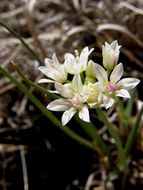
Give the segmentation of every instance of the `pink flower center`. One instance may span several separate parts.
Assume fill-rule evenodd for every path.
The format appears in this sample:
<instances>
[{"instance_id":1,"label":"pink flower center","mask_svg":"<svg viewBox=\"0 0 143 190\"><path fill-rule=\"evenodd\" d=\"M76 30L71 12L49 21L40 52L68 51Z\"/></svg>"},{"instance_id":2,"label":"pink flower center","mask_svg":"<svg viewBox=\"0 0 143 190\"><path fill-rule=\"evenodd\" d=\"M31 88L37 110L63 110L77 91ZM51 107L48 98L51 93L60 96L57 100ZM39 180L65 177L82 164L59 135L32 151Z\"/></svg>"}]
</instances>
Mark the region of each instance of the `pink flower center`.
<instances>
[{"instance_id":1,"label":"pink flower center","mask_svg":"<svg viewBox=\"0 0 143 190\"><path fill-rule=\"evenodd\" d=\"M108 93L109 91L111 93L116 91L116 89L117 89L115 84L109 83L107 86Z\"/></svg>"},{"instance_id":2,"label":"pink flower center","mask_svg":"<svg viewBox=\"0 0 143 190\"><path fill-rule=\"evenodd\" d=\"M78 107L80 106L80 102L78 98L75 96L71 99L71 102L73 106Z\"/></svg>"}]
</instances>

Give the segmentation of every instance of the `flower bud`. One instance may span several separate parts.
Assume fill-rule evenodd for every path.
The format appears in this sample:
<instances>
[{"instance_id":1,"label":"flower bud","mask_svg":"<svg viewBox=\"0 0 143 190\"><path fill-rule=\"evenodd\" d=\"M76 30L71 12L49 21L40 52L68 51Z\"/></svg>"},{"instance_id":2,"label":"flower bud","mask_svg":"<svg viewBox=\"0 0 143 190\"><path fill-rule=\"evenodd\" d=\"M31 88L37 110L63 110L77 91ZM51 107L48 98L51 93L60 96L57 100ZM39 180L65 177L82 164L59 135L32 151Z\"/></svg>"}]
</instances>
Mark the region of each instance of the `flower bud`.
<instances>
[{"instance_id":1,"label":"flower bud","mask_svg":"<svg viewBox=\"0 0 143 190\"><path fill-rule=\"evenodd\" d=\"M117 40L114 41L110 44L109 45L106 41L105 43L106 44L102 46L102 52L103 60L103 64L106 69L110 71L117 65L118 60L120 51L119 50L121 46L119 46Z\"/></svg>"},{"instance_id":2,"label":"flower bud","mask_svg":"<svg viewBox=\"0 0 143 190\"><path fill-rule=\"evenodd\" d=\"M94 69L94 65L95 63L94 62L90 60L88 63L86 70L86 76L90 78L94 78L95 80L96 77Z\"/></svg>"}]
</instances>

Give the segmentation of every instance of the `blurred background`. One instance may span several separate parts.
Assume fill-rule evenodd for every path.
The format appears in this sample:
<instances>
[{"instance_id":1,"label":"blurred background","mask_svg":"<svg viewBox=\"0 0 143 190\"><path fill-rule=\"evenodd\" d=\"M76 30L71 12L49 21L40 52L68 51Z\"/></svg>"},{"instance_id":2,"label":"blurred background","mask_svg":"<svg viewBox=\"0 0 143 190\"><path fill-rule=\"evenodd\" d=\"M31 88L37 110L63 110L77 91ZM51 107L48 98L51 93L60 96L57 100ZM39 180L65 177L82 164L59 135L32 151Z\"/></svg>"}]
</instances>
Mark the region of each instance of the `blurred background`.
<instances>
[{"instance_id":1,"label":"blurred background","mask_svg":"<svg viewBox=\"0 0 143 190\"><path fill-rule=\"evenodd\" d=\"M96 62L101 63L102 59L102 46L106 41L110 43L114 40L118 40L118 43L122 46L119 61L123 63L125 71L125 76L140 78L141 82L137 88L138 103L142 103L143 99L142 83L143 75L143 0L137 0L60 0L0 0L0 19L16 33L24 39L40 58L41 61L44 65L44 58L51 57L55 52L61 64L64 59L64 54L68 52L73 53L75 49L81 50L86 46L95 49L92 55L92 59ZM58 129L46 118L41 113L27 98L18 88L5 77L1 75L0 78L0 190L78 190L103 190L100 186L102 179L98 158L92 151L78 144L65 135ZM8 32L5 28L0 25L0 65L8 69L15 78L21 80L11 63L12 59L25 74L29 78L33 81L37 82L42 76L38 70L39 64L15 36ZM130 169L126 176L118 181L114 180L114 184L110 182L107 190L116 190L120 189L133 190L143 190L143 130L141 126L130 163ZM33 92L46 106L48 102L47 98L35 90ZM95 181L88 186L90 180L97 171L97 177ZM74 129L81 133L77 126L73 126ZM57 117L62 116L57 113Z\"/></svg>"}]
</instances>

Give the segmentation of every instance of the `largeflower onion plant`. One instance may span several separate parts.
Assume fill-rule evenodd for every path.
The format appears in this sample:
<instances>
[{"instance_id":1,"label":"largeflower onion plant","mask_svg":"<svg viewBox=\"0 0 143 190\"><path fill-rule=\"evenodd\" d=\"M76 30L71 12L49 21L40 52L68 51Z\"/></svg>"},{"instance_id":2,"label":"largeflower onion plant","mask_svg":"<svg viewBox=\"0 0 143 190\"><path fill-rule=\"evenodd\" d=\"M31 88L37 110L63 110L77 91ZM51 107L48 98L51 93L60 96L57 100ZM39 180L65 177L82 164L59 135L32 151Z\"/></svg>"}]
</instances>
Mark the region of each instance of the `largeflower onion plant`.
<instances>
[{"instance_id":1,"label":"largeflower onion plant","mask_svg":"<svg viewBox=\"0 0 143 190\"><path fill-rule=\"evenodd\" d=\"M106 42L102 47L103 65L99 65L89 58L94 49L90 49L86 46L80 53L75 49L75 56L70 53L65 53L63 65L59 62L55 54L53 54L52 59L48 58L45 59L45 66L39 66L39 70L47 77L39 80L39 83L50 83L48 90L38 85L30 80L26 76L13 61L13 65L22 79L29 85L50 97L56 99L47 105L47 109L40 101L23 83L19 81L6 69L0 66L0 74L5 76L19 88L31 101L54 125L58 127L69 136L81 144L95 151L96 150L102 157L103 155L108 156L108 160L114 171L117 176L125 169L127 159L136 137L138 129L140 126L142 120L143 106L141 105L135 117L128 119L131 115L134 102L133 96L134 98L133 90L130 94L130 89L134 88L141 81L136 78L123 78L123 67L122 63L118 63L119 55L121 47L116 40L110 44ZM91 121L89 111L91 109L96 109L97 119L101 121L106 127L112 138L117 150L117 160L114 161L112 153L109 147L99 133L95 123L89 122ZM39 63L41 65L43 64L36 52L19 36L8 26L0 20L0 25L6 29L21 42ZM62 127L66 125L74 115L77 112L79 117L75 117L76 121L85 132L89 136L90 140L81 136L68 127ZM64 112L62 116L62 123L48 110L56 111L60 111ZM117 126L113 119L108 114L115 110L114 105L118 116ZM122 134L124 133L124 129L130 131L126 140L122 141ZM128 99L127 104L124 105L119 97ZM107 159L105 159L105 166L107 169ZM105 111L110 108L109 113ZM103 158L101 158L101 162L103 163ZM113 180L114 176L110 175ZM49 89L50 86L53 89Z\"/></svg>"},{"instance_id":2,"label":"largeflower onion plant","mask_svg":"<svg viewBox=\"0 0 143 190\"><path fill-rule=\"evenodd\" d=\"M51 102L47 105L47 109L54 111L63 111L62 119L61 120L63 125L66 125L77 111L80 119L90 123L90 118L89 109L94 109L100 107L107 109L114 105L116 96L124 98L130 98L129 90L137 86L140 80L136 78L122 78L124 72L122 63L118 63L120 46L116 40L110 44L106 42L102 47L103 66L96 63L92 60L89 60L89 56L92 52L94 48L90 49L86 46L80 53L75 49L75 56L70 53L66 53L64 57L64 63L60 64L55 54L54 53L52 59L46 58L45 61L45 66L40 66L39 70L47 77L39 80L39 83L53 83L55 90L49 92L58 93L60 98L55 100Z\"/></svg>"}]
</instances>

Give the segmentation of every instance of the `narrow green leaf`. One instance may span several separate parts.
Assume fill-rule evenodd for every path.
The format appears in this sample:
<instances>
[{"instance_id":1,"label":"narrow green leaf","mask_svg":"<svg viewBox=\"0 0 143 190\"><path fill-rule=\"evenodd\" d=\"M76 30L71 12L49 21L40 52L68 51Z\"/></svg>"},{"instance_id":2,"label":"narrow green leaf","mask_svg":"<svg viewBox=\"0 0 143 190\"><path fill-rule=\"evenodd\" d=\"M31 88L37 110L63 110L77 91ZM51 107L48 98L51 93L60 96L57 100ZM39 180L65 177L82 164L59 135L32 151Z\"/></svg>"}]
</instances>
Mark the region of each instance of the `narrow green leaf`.
<instances>
[{"instance_id":1,"label":"narrow green leaf","mask_svg":"<svg viewBox=\"0 0 143 190\"><path fill-rule=\"evenodd\" d=\"M95 126L91 123L86 122L82 121L76 114L75 119L80 125L85 132L92 140L96 142L101 149L103 153L103 154L108 155L109 155L110 151L109 149L103 140L98 133L98 132Z\"/></svg>"},{"instance_id":2,"label":"narrow green leaf","mask_svg":"<svg viewBox=\"0 0 143 190\"><path fill-rule=\"evenodd\" d=\"M125 147L125 156L127 157L131 149L133 144L134 144L137 134L137 132L141 122L141 118L143 113L143 105L142 107L138 113L136 119L136 121L133 127L132 128L132 129L130 133L127 141Z\"/></svg>"},{"instance_id":3,"label":"narrow green leaf","mask_svg":"<svg viewBox=\"0 0 143 190\"><path fill-rule=\"evenodd\" d=\"M120 98L116 96L115 98L117 105L116 106L117 112L119 116L119 121L124 127L128 127L129 123L129 120L127 119L126 110L123 103Z\"/></svg>"},{"instance_id":4,"label":"narrow green leaf","mask_svg":"<svg viewBox=\"0 0 143 190\"><path fill-rule=\"evenodd\" d=\"M135 95L135 89L132 89L130 92L131 98L127 100L129 101L127 102L126 115L128 119L130 116L131 116L133 108L134 101Z\"/></svg>"},{"instance_id":5,"label":"narrow green leaf","mask_svg":"<svg viewBox=\"0 0 143 190\"><path fill-rule=\"evenodd\" d=\"M126 165L126 160L129 155L130 152L132 148L136 138L138 129L140 125L141 121L141 119L143 112L143 105L142 107L138 113L136 119L136 121L133 127L132 128L132 129L128 137L127 141L125 145L124 153L124 157L121 159L120 164L120 170L123 171Z\"/></svg>"},{"instance_id":6,"label":"narrow green leaf","mask_svg":"<svg viewBox=\"0 0 143 190\"><path fill-rule=\"evenodd\" d=\"M117 166L116 166L114 161L112 157L112 154L109 148L105 143L104 141L98 133L98 131L95 126L91 123L86 122L82 121L76 114L75 119L80 125L87 135L92 139L93 143L95 142L96 143L95 145L96 149L100 151L102 154L107 156L109 160L110 165L114 168L115 173L118 175L119 172Z\"/></svg>"}]
</instances>

